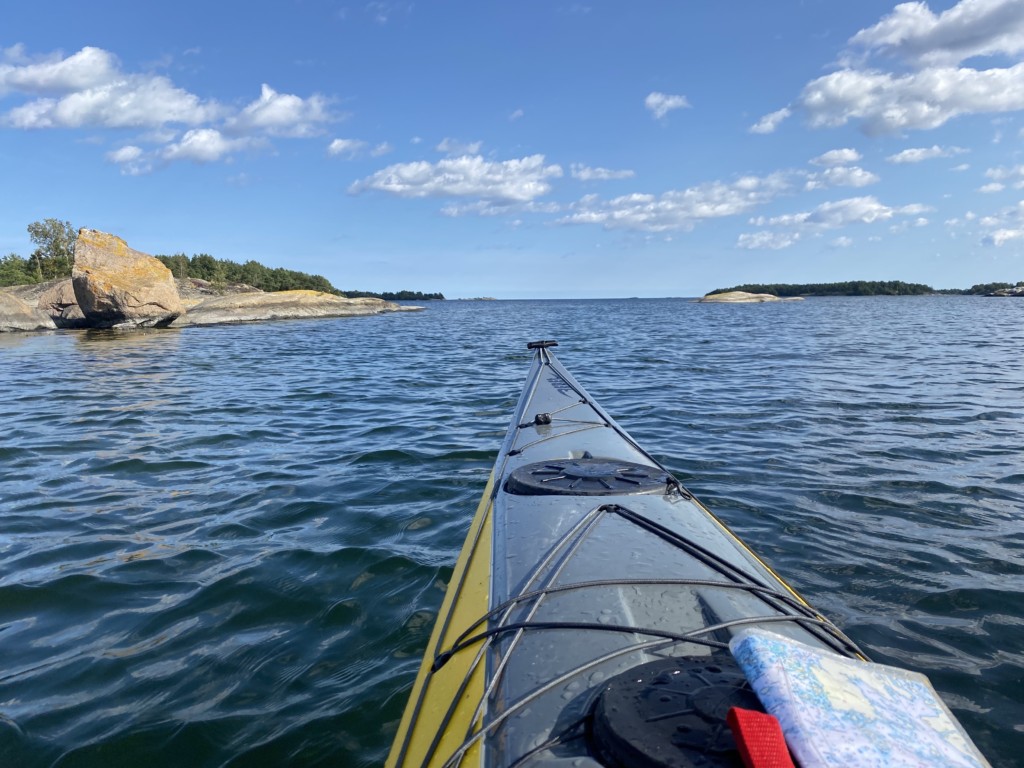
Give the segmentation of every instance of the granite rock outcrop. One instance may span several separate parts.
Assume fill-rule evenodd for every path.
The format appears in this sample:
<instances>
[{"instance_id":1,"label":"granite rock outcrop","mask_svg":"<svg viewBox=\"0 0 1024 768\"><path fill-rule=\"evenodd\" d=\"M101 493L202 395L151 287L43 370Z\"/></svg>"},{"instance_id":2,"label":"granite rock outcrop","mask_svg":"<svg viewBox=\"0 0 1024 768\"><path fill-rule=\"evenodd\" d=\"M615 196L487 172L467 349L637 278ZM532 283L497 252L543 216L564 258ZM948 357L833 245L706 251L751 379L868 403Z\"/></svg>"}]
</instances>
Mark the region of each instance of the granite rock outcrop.
<instances>
[{"instance_id":1,"label":"granite rock outcrop","mask_svg":"<svg viewBox=\"0 0 1024 768\"><path fill-rule=\"evenodd\" d=\"M726 293L710 294L705 296L698 300L703 303L758 303L784 301L791 301L802 300L802 297L795 297L781 298L773 294L751 293L740 291L731 291Z\"/></svg>"},{"instance_id":2,"label":"granite rock outcrop","mask_svg":"<svg viewBox=\"0 0 1024 768\"><path fill-rule=\"evenodd\" d=\"M55 330L56 326L53 321L48 315L9 292L0 289L0 332L25 331Z\"/></svg>"},{"instance_id":3,"label":"granite rock outcrop","mask_svg":"<svg viewBox=\"0 0 1024 768\"><path fill-rule=\"evenodd\" d=\"M191 307L188 312L172 322L171 327L319 317L339 317L421 309L417 307L408 307L374 298L346 298L327 293L309 290L292 290L275 292L242 293L211 297Z\"/></svg>"},{"instance_id":4,"label":"granite rock outcrop","mask_svg":"<svg viewBox=\"0 0 1024 768\"><path fill-rule=\"evenodd\" d=\"M50 316L57 328L82 328L87 327L87 321L78 303L71 278L66 278L62 280L55 281L38 296L36 307Z\"/></svg>"},{"instance_id":5,"label":"granite rock outcrop","mask_svg":"<svg viewBox=\"0 0 1024 768\"><path fill-rule=\"evenodd\" d=\"M130 248L120 237L89 229L79 230L72 277L33 285L16 286L0 291L0 331L69 328L108 328L175 327L321 317L338 317L414 311L423 309L374 298L350 298L312 290L266 292L246 284L215 285L201 279L174 279L171 271L157 258Z\"/></svg>"},{"instance_id":6,"label":"granite rock outcrop","mask_svg":"<svg viewBox=\"0 0 1024 768\"><path fill-rule=\"evenodd\" d=\"M154 327L167 326L185 311L171 271L155 257L132 249L120 237L89 229L80 229L76 243L72 279L75 296L89 327L109 328Z\"/></svg>"}]
</instances>

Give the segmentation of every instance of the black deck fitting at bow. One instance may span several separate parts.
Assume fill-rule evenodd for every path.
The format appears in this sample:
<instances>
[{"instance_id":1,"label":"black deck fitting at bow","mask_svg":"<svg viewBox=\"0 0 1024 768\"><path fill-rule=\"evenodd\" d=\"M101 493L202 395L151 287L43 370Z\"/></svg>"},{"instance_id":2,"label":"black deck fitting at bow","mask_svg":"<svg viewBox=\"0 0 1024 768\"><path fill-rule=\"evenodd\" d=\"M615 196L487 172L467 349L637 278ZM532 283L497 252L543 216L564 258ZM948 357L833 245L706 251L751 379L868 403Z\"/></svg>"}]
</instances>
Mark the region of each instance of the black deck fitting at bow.
<instances>
[{"instance_id":1,"label":"black deck fitting at bow","mask_svg":"<svg viewBox=\"0 0 1024 768\"><path fill-rule=\"evenodd\" d=\"M548 348L558 346L558 342L555 340L539 340L537 341L529 342L527 345L527 349L532 349Z\"/></svg>"}]
</instances>

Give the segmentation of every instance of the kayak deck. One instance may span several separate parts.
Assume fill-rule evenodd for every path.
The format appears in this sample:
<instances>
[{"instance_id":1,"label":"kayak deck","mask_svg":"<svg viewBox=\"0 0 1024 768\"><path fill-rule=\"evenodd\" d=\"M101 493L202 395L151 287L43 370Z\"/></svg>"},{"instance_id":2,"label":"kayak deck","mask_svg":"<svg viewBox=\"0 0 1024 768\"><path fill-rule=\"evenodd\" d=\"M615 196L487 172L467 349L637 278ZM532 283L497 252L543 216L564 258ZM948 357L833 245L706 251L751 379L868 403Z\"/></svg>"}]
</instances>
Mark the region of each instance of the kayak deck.
<instances>
[{"instance_id":1,"label":"kayak deck","mask_svg":"<svg viewBox=\"0 0 1024 768\"><path fill-rule=\"evenodd\" d=\"M388 761L388 766L555 766L602 766L592 736L594 703L610 679L659 659L684 665L695 661L715 670L734 631L756 624L800 641L850 656L862 656L854 644L808 605L606 414L541 342L449 587Z\"/></svg>"}]
</instances>

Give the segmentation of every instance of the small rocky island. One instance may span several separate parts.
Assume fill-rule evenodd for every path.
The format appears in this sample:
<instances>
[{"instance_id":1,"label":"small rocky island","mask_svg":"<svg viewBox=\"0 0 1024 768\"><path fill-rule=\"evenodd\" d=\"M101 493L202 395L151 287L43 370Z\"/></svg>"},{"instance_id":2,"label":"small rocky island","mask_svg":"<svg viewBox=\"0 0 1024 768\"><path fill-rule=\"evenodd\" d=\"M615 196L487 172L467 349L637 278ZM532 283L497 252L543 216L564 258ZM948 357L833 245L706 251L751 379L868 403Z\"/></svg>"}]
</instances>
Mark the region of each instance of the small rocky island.
<instances>
[{"instance_id":1,"label":"small rocky island","mask_svg":"<svg viewBox=\"0 0 1024 768\"><path fill-rule=\"evenodd\" d=\"M753 293L742 291L729 291L729 292L709 294L697 300L702 303L757 303L787 301L798 301L803 300L803 297L787 297L783 298L773 294L763 293Z\"/></svg>"},{"instance_id":2,"label":"small rocky island","mask_svg":"<svg viewBox=\"0 0 1024 768\"><path fill-rule=\"evenodd\" d=\"M313 290L293 290L266 292L247 286L237 286L226 295L202 280L175 280L171 272L159 259L131 248L118 236L88 229L80 229L75 244L72 277L37 284L0 289L0 332L88 328L117 328L121 329L174 327L300 318L366 315L422 309L373 298L348 298Z\"/></svg>"}]
</instances>

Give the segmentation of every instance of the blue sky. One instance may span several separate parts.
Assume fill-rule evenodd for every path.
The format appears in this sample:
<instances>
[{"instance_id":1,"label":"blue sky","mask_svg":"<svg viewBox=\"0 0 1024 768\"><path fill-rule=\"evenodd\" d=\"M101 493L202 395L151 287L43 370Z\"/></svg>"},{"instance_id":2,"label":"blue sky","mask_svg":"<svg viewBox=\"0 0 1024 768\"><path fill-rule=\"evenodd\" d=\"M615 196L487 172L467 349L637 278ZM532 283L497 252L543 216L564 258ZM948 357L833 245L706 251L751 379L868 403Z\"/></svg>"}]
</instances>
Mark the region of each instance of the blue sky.
<instances>
[{"instance_id":1,"label":"blue sky","mask_svg":"<svg viewBox=\"0 0 1024 768\"><path fill-rule=\"evenodd\" d=\"M1024 279L1024 1L1014 0L908 3L825 0L686 2L445 1L73 2L6 3L0 28L0 253L30 254L26 224L49 216L119 235L146 253L201 253L322 274L340 289L441 291L449 297L692 296L737 283L897 279L947 287Z\"/></svg>"}]
</instances>

